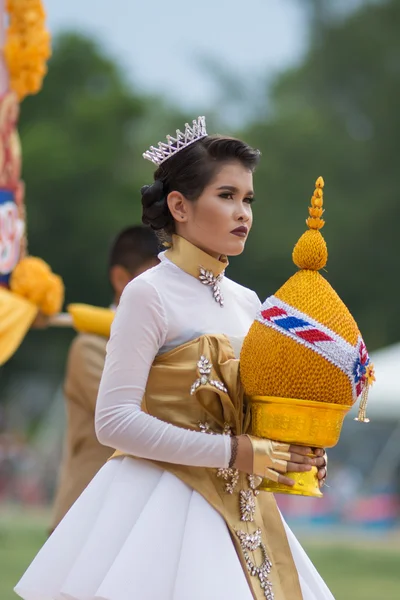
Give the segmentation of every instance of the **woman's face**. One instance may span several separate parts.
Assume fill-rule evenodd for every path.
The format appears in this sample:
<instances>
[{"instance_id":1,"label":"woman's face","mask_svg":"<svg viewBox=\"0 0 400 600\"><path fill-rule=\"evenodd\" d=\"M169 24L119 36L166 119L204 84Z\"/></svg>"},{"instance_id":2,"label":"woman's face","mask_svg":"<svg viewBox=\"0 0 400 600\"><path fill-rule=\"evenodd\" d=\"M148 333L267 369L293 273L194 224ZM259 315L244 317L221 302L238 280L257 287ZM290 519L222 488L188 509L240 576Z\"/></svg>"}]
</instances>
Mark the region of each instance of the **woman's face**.
<instances>
[{"instance_id":1,"label":"woman's face","mask_svg":"<svg viewBox=\"0 0 400 600\"><path fill-rule=\"evenodd\" d=\"M251 204L254 198L252 171L245 168L239 161L224 164L197 200L193 202L183 199L181 205L176 204L179 214L172 211L176 221L176 229L177 233L212 256L217 257L223 254L233 256L241 254L251 228L253 219ZM172 208L169 199L170 210Z\"/></svg>"}]
</instances>

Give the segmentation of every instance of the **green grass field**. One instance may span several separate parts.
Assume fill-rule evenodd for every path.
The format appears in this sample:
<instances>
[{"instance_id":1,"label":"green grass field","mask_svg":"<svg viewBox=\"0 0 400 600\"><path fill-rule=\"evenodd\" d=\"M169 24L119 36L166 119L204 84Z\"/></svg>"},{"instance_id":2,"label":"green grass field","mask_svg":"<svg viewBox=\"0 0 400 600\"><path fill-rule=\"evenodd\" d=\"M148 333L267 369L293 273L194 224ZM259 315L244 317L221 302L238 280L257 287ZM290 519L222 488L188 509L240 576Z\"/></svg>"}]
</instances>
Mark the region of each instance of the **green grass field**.
<instances>
[{"instance_id":1,"label":"green grass field","mask_svg":"<svg viewBox=\"0 0 400 600\"><path fill-rule=\"evenodd\" d=\"M385 543L372 538L360 541L350 540L341 543L337 538L333 540L325 539L323 543L314 541L301 540L310 557L331 590L336 600L400 600L400 538L397 539L397 543L391 540ZM321 536L326 538L326 534L321 532Z\"/></svg>"},{"instance_id":2,"label":"green grass field","mask_svg":"<svg viewBox=\"0 0 400 600\"><path fill-rule=\"evenodd\" d=\"M392 536L384 541L380 538L358 539L349 538L344 541L336 536L331 539L322 531L320 536L315 536L311 539L301 537L302 542L320 573L329 586L337 600L400 600L400 536ZM44 513L17 513L8 511L0 513L0 600L17 600L12 591L13 586L45 539L48 515Z\"/></svg>"}]
</instances>

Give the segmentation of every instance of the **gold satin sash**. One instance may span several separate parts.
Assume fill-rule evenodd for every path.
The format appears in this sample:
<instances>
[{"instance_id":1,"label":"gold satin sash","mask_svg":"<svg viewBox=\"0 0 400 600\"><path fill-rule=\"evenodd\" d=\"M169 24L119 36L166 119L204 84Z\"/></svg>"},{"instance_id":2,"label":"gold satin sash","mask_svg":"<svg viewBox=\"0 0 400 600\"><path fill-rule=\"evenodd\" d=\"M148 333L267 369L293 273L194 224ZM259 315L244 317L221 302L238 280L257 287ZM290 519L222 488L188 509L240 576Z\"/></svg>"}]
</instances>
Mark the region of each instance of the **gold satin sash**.
<instances>
[{"instance_id":1,"label":"gold satin sash","mask_svg":"<svg viewBox=\"0 0 400 600\"><path fill-rule=\"evenodd\" d=\"M239 375L239 361L235 358L229 339L223 335L205 335L156 357L151 369L142 404L143 411L164 421L183 428L210 433L233 433L239 435L247 429L248 424L245 415L244 397ZM210 469L150 461L172 473L203 496L220 514L225 520L255 600L264 600L269 597L261 584L265 580L252 570L251 564L258 567L264 562L267 571L267 556L272 564L268 579L271 584L275 600L302 600L302 596L298 576L282 521L273 495L265 492L257 493L251 486L252 481L244 474L225 469ZM198 364L201 357L206 357L212 366L209 374L200 374ZM116 451L112 458L126 456L123 452ZM191 388L198 379L198 386L191 395Z\"/></svg>"}]
</instances>

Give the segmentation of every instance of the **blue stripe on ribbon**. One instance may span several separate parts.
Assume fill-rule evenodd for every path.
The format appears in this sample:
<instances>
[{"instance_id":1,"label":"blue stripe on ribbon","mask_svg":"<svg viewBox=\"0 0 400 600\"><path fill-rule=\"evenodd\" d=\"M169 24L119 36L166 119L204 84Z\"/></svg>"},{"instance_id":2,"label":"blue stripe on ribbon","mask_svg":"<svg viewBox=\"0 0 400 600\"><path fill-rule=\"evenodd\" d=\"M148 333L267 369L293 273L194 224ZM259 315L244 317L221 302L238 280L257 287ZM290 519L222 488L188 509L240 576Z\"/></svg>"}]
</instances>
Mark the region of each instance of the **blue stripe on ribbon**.
<instances>
[{"instance_id":1,"label":"blue stripe on ribbon","mask_svg":"<svg viewBox=\"0 0 400 600\"><path fill-rule=\"evenodd\" d=\"M295 328L309 326L309 325L310 324L305 321L294 316L291 316L280 319L278 319L274 320L274 324L275 324L282 328L286 330L289 330Z\"/></svg>"}]
</instances>

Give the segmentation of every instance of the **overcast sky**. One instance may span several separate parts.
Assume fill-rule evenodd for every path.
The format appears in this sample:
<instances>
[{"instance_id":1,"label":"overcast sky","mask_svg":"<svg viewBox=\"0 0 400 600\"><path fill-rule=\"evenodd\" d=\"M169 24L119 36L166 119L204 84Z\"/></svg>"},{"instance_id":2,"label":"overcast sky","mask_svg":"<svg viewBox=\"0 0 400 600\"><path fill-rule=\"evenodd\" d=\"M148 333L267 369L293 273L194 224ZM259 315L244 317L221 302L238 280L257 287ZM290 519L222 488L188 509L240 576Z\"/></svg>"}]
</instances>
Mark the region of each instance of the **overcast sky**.
<instances>
[{"instance_id":1,"label":"overcast sky","mask_svg":"<svg viewBox=\"0 0 400 600\"><path fill-rule=\"evenodd\" d=\"M135 0L45 0L49 26L52 33L69 28L93 34L124 66L130 79L141 85L145 90L160 92L187 107L212 102L213 86L200 64L198 57L204 55L218 60L239 78L251 76L268 75L298 60L301 56L305 42L305 16L301 6L301 0L202 0L198 2L191 0L143 0L139 3Z\"/></svg>"}]
</instances>

